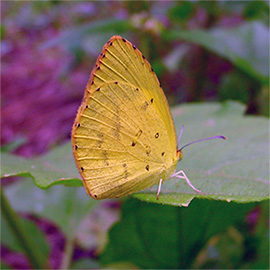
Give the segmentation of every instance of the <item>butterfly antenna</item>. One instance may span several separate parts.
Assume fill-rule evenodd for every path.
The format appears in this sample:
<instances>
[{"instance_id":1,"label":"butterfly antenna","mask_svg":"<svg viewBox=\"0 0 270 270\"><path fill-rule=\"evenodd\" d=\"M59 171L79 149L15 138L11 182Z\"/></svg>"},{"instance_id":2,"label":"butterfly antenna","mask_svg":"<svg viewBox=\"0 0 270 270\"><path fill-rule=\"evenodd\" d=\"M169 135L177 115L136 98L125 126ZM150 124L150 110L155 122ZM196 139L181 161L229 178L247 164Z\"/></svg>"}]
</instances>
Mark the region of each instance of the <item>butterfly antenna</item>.
<instances>
[{"instance_id":1,"label":"butterfly antenna","mask_svg":"<svg viewBox=\"0 0 270 270\"><path fill-rule=\"evenodd\" d=\"M182 125L180 132L180 134L177 141L177 150L179 145L179 144L181 140L182 134L184 129L184 125Z\"/></svg>"},{"instance_id":2,"label":"butterfly antenna","mask_svg":"<svg viewBox=\"0 0 270 270\"><path fill-rule=\"evenodd\" d=\"M207 138L197 140L189 143L181 147L178 151L182 151L182 149L192 144L203 141L215 139L224 139L225 141L226 137L225 136L219 135L220 136L215 136Z\"/></svg>"}]
</instances>

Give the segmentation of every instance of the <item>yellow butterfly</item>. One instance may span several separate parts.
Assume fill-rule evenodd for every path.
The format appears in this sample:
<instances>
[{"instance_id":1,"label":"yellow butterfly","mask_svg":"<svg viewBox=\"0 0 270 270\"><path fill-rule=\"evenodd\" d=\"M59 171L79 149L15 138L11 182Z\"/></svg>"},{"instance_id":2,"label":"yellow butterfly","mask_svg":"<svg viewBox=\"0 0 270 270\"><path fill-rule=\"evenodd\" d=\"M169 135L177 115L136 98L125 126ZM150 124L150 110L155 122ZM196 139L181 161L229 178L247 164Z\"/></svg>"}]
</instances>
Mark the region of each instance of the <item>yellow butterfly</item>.
<instances>
[{"instance_id":1,"label":"yellow butterfly","mask_svg":"<svg viewBox=\"0 0 270 270\"><path fill-rule=\"evenodd\" d=\"M95 199L118 198L142 190L155 184L159 183L157 198L159 194L162 182L172 177L184 178L195 191L201 192L192 185L182 170L174 174L177 163L183 156L182 151L178 149L174 122L165 96L158 80L149 63L137 48L125 39L119 36L113 36L104 46L98 58L87 85L82 103L78 111L72 130L72 145L75 162L82 177L85 188L88 194Z\"/></svg>"}]
</instances>

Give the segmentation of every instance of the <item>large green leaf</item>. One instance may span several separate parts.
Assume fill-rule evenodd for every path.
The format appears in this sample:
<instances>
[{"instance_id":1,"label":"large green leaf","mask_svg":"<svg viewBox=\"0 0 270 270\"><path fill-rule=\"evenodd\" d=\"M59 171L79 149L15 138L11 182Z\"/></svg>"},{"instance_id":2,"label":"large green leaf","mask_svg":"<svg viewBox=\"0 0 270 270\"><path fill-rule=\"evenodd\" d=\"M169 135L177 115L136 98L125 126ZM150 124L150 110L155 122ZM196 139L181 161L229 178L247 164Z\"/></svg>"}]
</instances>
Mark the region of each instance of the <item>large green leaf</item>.
<instances>
[{"instance_id":1,"label":"large green leaf","mask_svg":"<svg viewBox=\"0 0 270 270\"><path fill-rule=\"evenodd\" d=\"M177 107L172 110L177 130L184 124L185 128L181 143L182 145L194 140L220 134L227 137L227 141L219 140L199 143L184 149L184 159L177 165L177 170L184 170L194 186L206 193L205 198L242 202L260 201L269 198L269 124L269 119L262 117L243 116L244 106L233 102L228 102L223 104L216 103L184 105ZM51 151L47 156L33 160L27 160L8 154L2 153L2 176L24 175L31 176L34 180L36 185L42 188L47 188L56 184L61 184L73 186L82 186L81 181L73 160L70 146L69 144ZM195 193L183 180L168 180L163 184L160 199L156 200L157 185L133 195L142 200L171 205L187 205L194 197L203 196Z\"/></svg>"},{"instance_id":2,"label":"large green leaf","mask_svg":"<svg viewBox=\"0 0 270 270\"><path fill-rule=\"evenodd\" d=\"M148 204L132 199L123 204L122 209L122 217L119 223L115 224L112 228L109 234L109 242L104 252L101 256L101 261L104 265L120 262L129 262L135 264L141 269L189 269L201 250L210 238L219 233L224 232L228 227L242 220L248 212L255 204L240 204L197 199L192 202L188 208L173 207L157 205L152 203Z\"/></svg>"},{"instance_id":3,"label":"large green leaf","mask_svg":"<svg viewBox=\"0 0 270 270\"><path fill-rule=\"evenodd\" d=\"M176 126L176 129L180 130L181 125L185 124L185 128L180 146L194 140L215 135L223 135L227 137L226 141L221 140L202 142L191 146L183 150L184 154L183 160L178 163L177 170L184 170L194 186L206 193L206 198L243 202L259 201L269 198L269 120L263 117L243 116L244 107L234 102L229 102L222 105L218 104L197 104L180 106L172 110ZM169 180L164 183L160 197L159 202L172 205L187 204L195 197L203 197L194 192L183 180ZM149 189L149 194L145 191L135 195L137 198L151 202L156 202L157 185Z\"/></svg>"},{"instance_id":4,"label":"large green leaf","mask_svg":"<svg viewBox=\"0 0 270 270\"><path fill-rule=\"evenodd\" d=\"M9 154L5 153L1 153L2 159L1 177L19 176L23 176L32 177L36 185L41 188L47 188L52 185L61 184L72 186L82 186L82 182L79 175L74 163L70 142L64 145L56 148L50 152L46 155L39 158L29 160L24 158Z\"/></svg>"},{"instance_id":5,"label":"large green leaf","mask_svg":"<svg viewBox=\"0 0 270 270\"><path fill-rule=\"evenodd\" d=\"M164 33L165 37L172 40L181 39L200 45L209 50L227 59L244 72L263 83L267 84L269 80L269 28L260 22L254 22L246 23L238 27L232 29L222 28L220 27L209 30L194 30L190 31L174 30L173 31Z\"/></svg>"}]
</instances>

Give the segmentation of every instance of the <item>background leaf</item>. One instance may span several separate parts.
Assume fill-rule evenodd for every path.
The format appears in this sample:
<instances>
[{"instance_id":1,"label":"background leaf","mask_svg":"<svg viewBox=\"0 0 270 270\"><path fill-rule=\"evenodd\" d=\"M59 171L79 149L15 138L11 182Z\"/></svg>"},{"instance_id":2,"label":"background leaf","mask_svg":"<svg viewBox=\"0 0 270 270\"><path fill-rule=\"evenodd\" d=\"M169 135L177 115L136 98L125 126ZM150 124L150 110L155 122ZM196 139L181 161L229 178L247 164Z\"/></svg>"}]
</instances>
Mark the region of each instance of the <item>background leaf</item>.
<instances>
[{"instance_id":1,"label":"background leaf","mask_svg":"<svg viewBox=\"0 0 270 270\"><path fill-rule=\"evenodd\" d=\"M21 224L24 228L24 231L26 235L31 242L32 242L32 246L36 248L39 260L41 265L46 265L48 259L49 253L49 246L46 240L45 236L34 222L25 218L26 217L21 217L20 222L21 220ZM20 252L24 252L24 247L21 246L18 242L13 233L10 229L5 219L1 213L1 243L3 244L10 249L14 251Z\"/></svg>"},{"instance_id":2,"label":"background leaf","mask_svg":"<svg viewBox=\"0 0 270 270\"><path fill-rule=\"evenodd\" d=\"M152 203L148 204L132 199L123 204L122 209L122 217L119 223L114 225L109 233L110 241L101 257L101 262L106 265L115 262L129 262L133 263L142 269L189 269L201 249L207 242L210 238L218 233L223 232L231 225L236 223L241 220L255 204L241 204L195 199L188 208L179 208L166 206L162 206Z\"/></svg>"},{"instance_id":3,"label":"background leaf","mask_svg":"<svg viewBox=\"0 0 270 270\"><path fill-rule=\"evenodd\" d=\"M81 186L83 185L78 172L76 168L71 149L70 142L62 146L57 147L46 155L42 156L42 157L30 160L9 154L5 153L2 153L2 166L1 177L20 176L25 176L32 177L36 185L41 188L47 188L52 185L61 184L72 186Z\"/></svg>"},{"instance_id":4,"label":"background leaf","mask_svg":"<svg viewBox=\"0 0 270 270\"><path fill-rule=\"evenodd\" d=\"M187 31L173 30L164 34L164 37L171 39L169 40L182 39L200 45L232 62L237 67L249 75L265 84L267 84L269 80L269 65L265 59L269 59L269 30L263 23L254 21L252 22L246 23L234 29L218 28L214 28L210 30L197 30Z\"/></svg>"},{"instance_id":5,"label":"background leaf","mask_svg":"<svg viewBox=\"0 0 270 270\"><path fill-rule=\"evenodd\" d=\"M13 208L17 211L24 213L30 212L36 215L46 218L50 220L60 227L66 236L70 237L76 235L78 227L78 225L81 221L98 202L95 200L88 197L83 187L74 187L54 186L47 190L42 190L35 186L29 178L5 188L5 192Z\"/></svg>"},{"instance_id":6,"label":"background leaf","mask_svg":"<svg viewBox=\"0 0 270 270\"><path fill-rule=\"evenodd\" d=\"M87 46L87 49L90 49L93 53L98 54L100 48L107 40L109 35L114 35L117 33L122 33L126 31L131 27L130 23L124 20L118 20L114 18L107 18L102 21L95 21L82 25L74 27L63 32L57 37L44 43L41 48L44 49L59 45L63 45L73 51L75 49L85 45L89 43L92 45L91 46ZM97 46L92 46L95 44Z\"/></svg>"}]
</instances>

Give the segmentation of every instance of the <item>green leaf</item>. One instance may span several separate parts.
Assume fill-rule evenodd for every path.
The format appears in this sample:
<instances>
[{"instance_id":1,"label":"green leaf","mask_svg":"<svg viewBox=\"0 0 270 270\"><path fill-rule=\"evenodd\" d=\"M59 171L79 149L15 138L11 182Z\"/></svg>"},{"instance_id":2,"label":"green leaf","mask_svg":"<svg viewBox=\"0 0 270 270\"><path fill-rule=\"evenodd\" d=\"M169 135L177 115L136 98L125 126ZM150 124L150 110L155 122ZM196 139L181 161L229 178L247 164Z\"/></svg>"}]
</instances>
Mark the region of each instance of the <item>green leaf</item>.
<instances>
[{"instance_id":1,"label":"green leaf","mask_svg":"<svg viewBox=\"0 0 270 270\"><path fill-rule=\"evenodd\" d=\"M100 267L98 263L92 259L86 258L82 258L84 259L81 259L72 263L72 265L71 269L100 269Z\"/></svg>"},{"instance_id":2,"label":"green leaf","mask_svg":"<svg viewBox=\"0 0 270 270\"><path fill-rule=\"evenodd\" d=\"M197 199L192 202L188 208L164 206L151 203L149 204L132 199L125 202L122 207L122 217L119 223L115 224L112 228L109 234L109 242L104 252L100 257L101 261L104 265L120 262L129 262L135 264L141 269L189 269L199 252L211 237L226 230L230 226L242 220L250 209L254 208L254 204L240 204Z\"/></svg>"},{"instance_id":3,"label":"green leaf","mask_svg":"<svg viewBox=\"0 0 270 270\"><path fill-rule=\"evenodd\" d=\"M47 190L42 190L33 185L29 178L9 186L5 188L6 195L12 206L15 210L24 213L28 213L30 212L36 215L46 218L50 220L60 227L65 235L71 238L77 234L78 226L81 221L98 202L99 202L87 196L83 187L74 187L54 186Z\"/></svg>"},{"instance_id":4,"label":"green leaf","mask_svg":"<svg viewBox=\"0 0 270 270\"><path fill-rule=\"evenodd\" d=\"M191 2L185 1L181 1L183 2L173 2L176 4L171 8L169 9L168 14L169 17L171 21L175 22L173 23L182 22L186 22L195 12L194 4Z\"/></svg>"},{"instance_id":5,"label":"green leaf","mask_svg":"<svg viewBox=\"0 0 270 270\"><path fill-rule=\"evenodd\" d=\"M4 262L3 263L3 259L2 259L0 267L0 269L4 269L5 270L9 269L13 269L13 268Z\"/></svg>"},{"instance_id":6,"label":"green leaf","mask_svg":"<svg viewBox=\"0 0 270 270\"><path fill-rule=\"evenodd\" d=\"M269 20L269 2L267 1L253 0L255 1L250 1L246 6L243 13L244 17L248 19L254 19L252 20L265 18Z\"/></svg>"},{"instance_id":7,"label":"green leaf","mask_svg":"<svg viewBox=\"0 0 270 270\"><path fill-rule=\"evenodd\" d=\"M177 164L177 171L183 170L194 186L204 192L206 196L197 194L186 184L185 180L171 179L163 183L160 196L157 202L156 197L158 187L156 185L149 189L133 195L142 200L159 203L175 205L188 205L191 200L195 197L201 197L213 199L242 202L248 202L264 200L269 198L269 120L263 117L243 116L245 107L235 102L227 102L221 105L215 103L211 104L201 104L185 105L177 107L172 110L177 131L183 124L185 127L180 146L197 139L209 137L216 135L223 135L227 137L227 140L217 140L202 142L188 147L183 150L184 158Z\"/></svg>"},{"instance_id":8,"label":"green leaf","mask_svg":"<svg viewBox=\"0 0 270 270\"><path fill-rule=\"evenodd\" d=\"M70 142L65 145L56 148L46 155L42 157L30 160L6 153L2 153L2 164L1 177L19 176L23 176L32 177L34 181L37 186L44 189L57 184L62 184L70 186L81 186L83 185L78 172L75 166L75 161L74 163Z\"/></svg>"},{"instance_id":9,"label":"green leaf","mask_svg":"<svg viewBox=\"0 0 270 270\"><path fill-rule=\"evenodd\" d=\"M85 40L91 38L91 46L90 50L96 53L100 51L100 44L104 44L112 34L121 33L131 29L131 25L128 21L124 20L115 20L115 18L107 18L101 21L94 21L87 24L74 27L63 32L57 37L43 44L42 49L46 49L55 46L59 45L63 45L70 49L74 49L75 48L80 47L85 44Z\"/></svg>"},{"instance_id":10,"label":"green leaf","mask_svg":"<svg viewBox=\"0 0 270 270\"><path fill-rule=\"evenodd\" d=\"M231 99L248 104L249 100L249 88L251 83L250 78L246 76L247 75L242 73L237 70L236 71L225 74L222 79L221 83L218 88L219 100L223 101L226 100Z\"/></svg>"},{"instance_id":11,"label":"green leaf","mask_svg":"<svg viewBox=\"0 0 270 270\"><path fill-rule=\"evenodd\" d=\"M247 23L233 29L221 28L214 28L210 30L198 30L186 31L174 30L164 33L164 37L171 40L182 39L199 45L219 55L232 62L237 67L250 76L263 83L268 85L269 77L269 29L260 22L255 21L253 22Z\"/></svg>"},{"instance_id":12,"label":"green leaf","mask_svg":"<svg viewBox=\"0 0 270 270\"><path fill-rule=\"evenodd\" d=\"M21 224L24 228L24 233L25 231L26 236L32 243L32 247L35 247L37 252L38 257L41 265L46 265L48 259L49 253L49 246L46 240L45 236L34 222L23 217L21 217ZM14 236L2 214L1 215L1 243L8 247L9 248L14 251L20 252L24 252L24 247L22 247Z\"/></svg>"},{"instance_id":13,"label":"green leaf","mask_svg":"<svg viewBox=\"0 0 270 270\"><path fill-rule=\"evenodd\" d=\"M215 135L225 135L228 141L218 140L207 142L202 142L184 149L184 159L178 163L177 170L184 170L194 186L206 193L204 198L242 202L260 201L269 198L269 171L268 167L269 161L269 122L267 118L261 117L243 116L244 106L234 102L228 102L223 104L211 103L184 105L172 109L177 131L182 125L186 125L180 146L194 140ZM82 184L73 159L70 144L55 149L45 156L34 160L28 160L4 153L2 155L2 176L26 175L32 177L37 187L46 188L58 184L73 186L81 186ZM160 199L156 201L157 186L132 195L144 201L175 205L187 205L194 197L203 196L197 194L182 180L174 179L163 183Z\"/></svg>"},{"instance_id":14,"label":"green leaf","mask_svg":"<svg viewBox=\"0 0 270 270\"><path fill-rule=\"evenodd\" d=\"M256 258L255 262L254 260L248 262L244 262L244 265L240 268L245 269L269 269L269 255L270 251L269 234L269 201L265 201L265 202L260 203L260 208L257 209L258 211L259 216L257 222L255 226L253 237L255 237L256 245L257 248L256 253Z\"/></svg>"}]
</instances>

